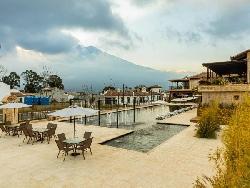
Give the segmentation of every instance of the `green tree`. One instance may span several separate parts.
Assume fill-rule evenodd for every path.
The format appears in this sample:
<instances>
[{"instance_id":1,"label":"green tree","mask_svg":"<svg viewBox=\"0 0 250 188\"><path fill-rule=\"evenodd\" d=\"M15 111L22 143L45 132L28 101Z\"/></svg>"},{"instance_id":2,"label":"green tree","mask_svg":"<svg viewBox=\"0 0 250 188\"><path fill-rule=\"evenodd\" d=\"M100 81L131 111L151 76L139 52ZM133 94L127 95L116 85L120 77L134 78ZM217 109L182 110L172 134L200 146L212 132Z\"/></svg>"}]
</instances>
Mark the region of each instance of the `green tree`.
<instances>
[{"instance_id":1,"label":"green tree","mask_svg":"<svg viewBox=\"0 0 250 188\"><path fill-rule=\"evenodd\" d=\"M63 86L62 79L57 75L51 75L48 77L47 84L51 87L55 87L60 89L64 89L64 84Z\"/></svg>"},{"instance_id":2,"label":"green tree","mask_svg":"<svg viewBox=\"0 0 250 188\"><path fill-rule=\"evenodd\" d=\"M25 87L24 88L25 92L36 93L40 91L42 87L42 80L43 80L41 76L35 72L31 70L26 70L26 71L21 74L21 75L23 78L25 83L24 84Z\"/></svg>"},{"instance_id":3,"label":"green tree","mask_svg":"<svg viewBox=\"0 0 250 188\"><path fill-rule=\"evenodd\" d=\"M15 87L20 87L20 76L15 72L11 72L8 76L4 76L2 79L3 82L11 86L9 87L12 89Z\"/></svg>"},{"instance_id":4,"label":"green tree","mask_svg":"<svg viewBox=\"0 0 250 188\"><path fill-rule=\"evenodd\" d=\"M106 86L104 87L102 92L105 92L109 90L115 90L115 87L111 86Z\"/></svg>"}]
</instances>

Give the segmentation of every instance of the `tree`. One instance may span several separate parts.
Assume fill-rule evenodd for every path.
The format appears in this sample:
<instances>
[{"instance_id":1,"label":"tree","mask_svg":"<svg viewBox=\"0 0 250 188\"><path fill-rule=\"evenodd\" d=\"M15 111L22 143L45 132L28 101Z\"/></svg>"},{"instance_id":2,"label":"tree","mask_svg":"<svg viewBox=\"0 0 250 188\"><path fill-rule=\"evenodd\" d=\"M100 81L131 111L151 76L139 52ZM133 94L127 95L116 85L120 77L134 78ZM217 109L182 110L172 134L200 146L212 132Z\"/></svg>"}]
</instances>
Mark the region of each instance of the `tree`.
<instances>
[{"instance_id":1,"label":"tree","mask_svg":"<svg viewBox=\"0 0 250 188\"><path fill-rule=\"evenodd\" d=\"M51 74L52 76L53 72L52 73L51 68L45 65L42 69L43 69L41 73L40 74L42 78L42 83L43 81L42 85L43 83L43 88L48 87L48 81Z\"/></svg>"},{"instance_id":2,"label":"tree","mask_svg":"<svg viewBox=\"0 0 250 188\"><path fill-rule=\"evenodd\" d=\"M34 93L36 93L40 91L42 87L42 82L43 80L41 76L35 72L31 70L27 70L21 74L22 78L23 77L25 84L24 82L25 87L24 88L25 92Z\"/></svg>"},{"instance_id":3,"label":"tree","mask_svg":"<svg viewBox=\"0 0 250 188\"><path fill-rule=\"evenodd\" d=\"M105 92L109 90L115 90L115 87L111 86L106 86L104 87L102 92Z\"/></svg>"},{"instance_id":4,"label":"tree","mask_svg":"<svg viewBox=\"0 0 250 188\"><path fill-rule=\"evenodd\" d=\"M9 87L12 89L15 87L20 87L20 76L15 72L11 72L8 76L4 76L2 79L3 82L11 86Z\"/></svg>"},{"instance_id":5,"label":"tree","mask_svg":"<svg viewBox=\"0 0 250 188\"><path fill-rule=\"evenodd\" d=\"M50 75L47 81L47 84L51 87L55 87L60 89L64 89L64 84L63 86L62 79L57 75Z\"/></svg>"}]
</instances>

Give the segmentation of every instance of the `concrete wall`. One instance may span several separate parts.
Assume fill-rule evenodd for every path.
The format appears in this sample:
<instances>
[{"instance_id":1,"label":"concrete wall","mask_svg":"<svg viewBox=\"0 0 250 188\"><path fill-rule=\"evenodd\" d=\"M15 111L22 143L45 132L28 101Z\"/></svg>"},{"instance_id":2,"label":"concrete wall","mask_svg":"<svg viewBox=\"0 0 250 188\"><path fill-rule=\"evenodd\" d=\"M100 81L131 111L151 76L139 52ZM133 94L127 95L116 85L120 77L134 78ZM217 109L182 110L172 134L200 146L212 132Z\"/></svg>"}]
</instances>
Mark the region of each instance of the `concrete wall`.
<instances>
[{"instance_id":1,"label":"concrete wall","mask_svg":"<svg viewBox=\"0 0 250 188\"><path fill-rule=\"evenodd\" d=\"M243 99L246 94L250 94L250 84L231 84L233 85L217 86L200 86L198 91L202 93L202 104L207 104L211 102L212 101L218 101L219 103L230 104L234 103L235 104L242 102Z\"/></svg>"},{"instance_id":2,"label":"concrete wall","mask_svg":"<svg viewBox=\"0 0 250 188\"><path fill-rule=\"evenodd\" d=\"M197 87L198 85L199 87L199 83L200 79L190 79L189 82L189 89L193 89Z\"/></svg>"}]
</instances>

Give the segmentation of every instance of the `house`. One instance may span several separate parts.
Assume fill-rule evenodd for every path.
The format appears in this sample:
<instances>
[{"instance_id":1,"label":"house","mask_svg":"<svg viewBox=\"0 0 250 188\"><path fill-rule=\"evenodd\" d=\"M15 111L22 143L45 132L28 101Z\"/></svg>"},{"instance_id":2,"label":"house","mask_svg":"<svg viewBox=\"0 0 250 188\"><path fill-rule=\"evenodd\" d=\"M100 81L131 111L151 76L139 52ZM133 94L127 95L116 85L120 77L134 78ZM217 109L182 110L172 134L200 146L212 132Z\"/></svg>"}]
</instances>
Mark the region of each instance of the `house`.
<instances>
[{"instance_id":1,"label":"house","mask_svg":"<svg viewBox=\"0 0 250 188\"><path fill-rule=\"evenodd\" d=\"M106 91L102 94L104 97L104 104L109 105L123 104L128 105L133 105L135 99L135 102L137 105L145 103L147 103L159 100L163 100L163 93L159 92L161 91L161 86L157 86L151 87L148 88L148 92L145 86L141 87L137 87L134 89L125 90L124 93L122 90L118 89L111 89Z\"/></svg>"},{"instance_id":2,"label":"house","mask_svg":"<svg viewBox=\"0 0 250 188\"><path fill-rule=\"evenodd\" d=\"M0 82L0 104L4 98L5 97L10 95L10 86L2 82Z\"/></svg>"},{"instance_id":3,"label":"house","mask_svg":"<svg viewBox=\"0 0 250 188\"><path fill-rule=\"evenodd\" d=\"M169 80L171 83L171 85L169 89L169 101L170 101L175 98L179 98L187 96L188 97L190 97L197 93L197 90L199 85L201 81L206 80L206 76L207 76L205 72L202 72L202 73L187 77L186 77L179 79L175 79Z\"/></svg>"},{"instance_id":4,"label":"house","mask_svg":"<svg viewBox=\"0 0 250 188\"><path fill-rule=\"evenodd\" d=\"M202 104L209 104L210 102L215 100L225 104L236 104L241 102L245 94L250 94L250 49L233 56L229 60L221 62L204 63L203 66L207 68L207 75L206 81L204 85L200 85L198 89L202 94Z\"/></svg>"},{"instance_id":5,"label":"house","mask_svg":"<svg viewBox=\"0 0 250 188\"><path fill-rule=\"evenodd\" d=\"M157 93L161 93L161 91L162 87L159 85L154 85L149 87L146 89L150 92Z\"/></svg>"},{"instance_id":6,"label":"house","mask_svg":"<svg viewBox=\"0 0 250 188\"><path fill-rule=\"evenodd\" d=\"M73 96L65 93L64 90L63 90L56 88L51 88L47 87L49 88L43 88L41 91L40 96L45 97L50 97L52 101L61 102L68 102L70 99L75 98Z\"/></svg>"}]
</instances>

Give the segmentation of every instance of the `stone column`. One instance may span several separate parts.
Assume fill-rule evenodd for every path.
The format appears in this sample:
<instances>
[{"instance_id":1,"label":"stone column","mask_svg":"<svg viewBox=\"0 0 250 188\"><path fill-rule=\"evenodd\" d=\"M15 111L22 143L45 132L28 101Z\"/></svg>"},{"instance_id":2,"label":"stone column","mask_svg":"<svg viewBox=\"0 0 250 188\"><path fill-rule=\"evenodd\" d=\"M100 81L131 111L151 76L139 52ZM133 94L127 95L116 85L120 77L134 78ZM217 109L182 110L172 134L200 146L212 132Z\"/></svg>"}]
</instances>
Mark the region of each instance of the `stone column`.
<instances>
[{"instance_id":1,"label":"stone column","mask_svg":"<svg viewBox=\"0 0 250 188\"><path fill-rule=\"evenodd\" d=\"M250 84L250 52L248 52L247 55L247 83Z\"/></svg>"}]
</instances>

